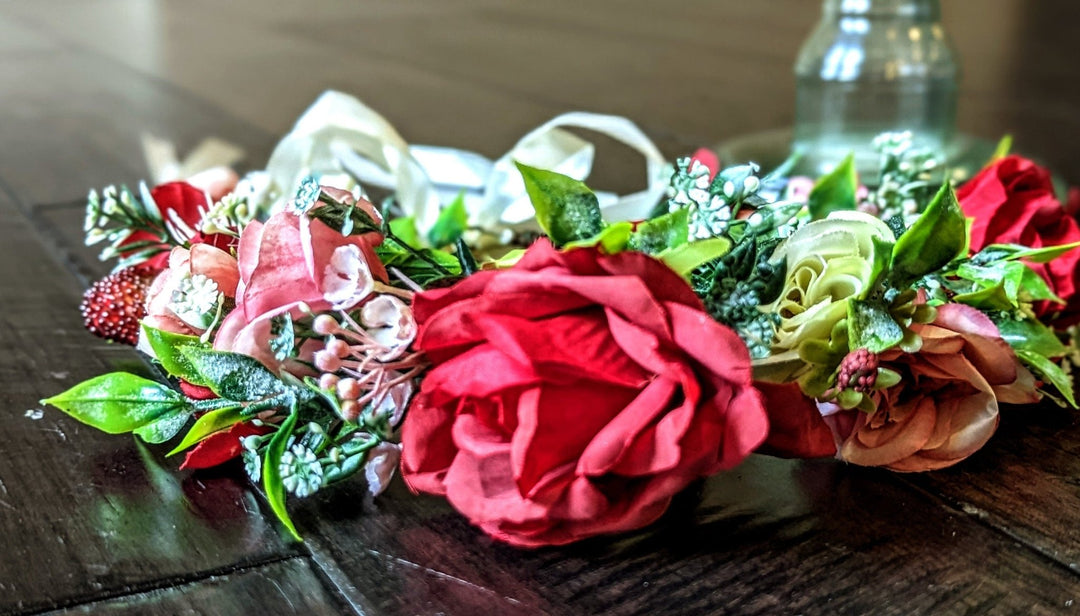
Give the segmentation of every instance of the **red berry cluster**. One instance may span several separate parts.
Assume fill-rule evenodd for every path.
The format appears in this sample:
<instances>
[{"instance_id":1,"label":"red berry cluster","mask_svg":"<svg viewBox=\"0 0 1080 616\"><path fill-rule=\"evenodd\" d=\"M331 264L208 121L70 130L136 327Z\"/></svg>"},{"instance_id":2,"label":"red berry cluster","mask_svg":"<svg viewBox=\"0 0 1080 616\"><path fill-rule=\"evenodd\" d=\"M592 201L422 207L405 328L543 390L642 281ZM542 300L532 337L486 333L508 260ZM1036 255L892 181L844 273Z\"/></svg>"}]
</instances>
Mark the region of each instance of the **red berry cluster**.
<instances>
[{"instance_id":1,"label":"red berry cluster","mask_svg":"<svg viewBox=\"0 0 1080 616\"><path fill-rule=\"evenodd\" d=\"M155 275L154 269L146 266L134 266L115 272L96 282L84 293L80 308L87 330L100 337L117 342L132 345L137 344L139 331L139 322L146 314L145 301L149 287Z\"/></svg>"},{"instance_id":2,"label":"red berry cluster","mask_svg":"<svg viewBox=\"0 0 1080 616\"><path fill-rule=\"evenodd\" d=\"M872 390L876 382L879 359L877 355L870 352L865 348L860 348L848 353L841 362L837 379L837 390L842 391L850 387L857 392L866 393Z\"/></svg>"}]
</instances>

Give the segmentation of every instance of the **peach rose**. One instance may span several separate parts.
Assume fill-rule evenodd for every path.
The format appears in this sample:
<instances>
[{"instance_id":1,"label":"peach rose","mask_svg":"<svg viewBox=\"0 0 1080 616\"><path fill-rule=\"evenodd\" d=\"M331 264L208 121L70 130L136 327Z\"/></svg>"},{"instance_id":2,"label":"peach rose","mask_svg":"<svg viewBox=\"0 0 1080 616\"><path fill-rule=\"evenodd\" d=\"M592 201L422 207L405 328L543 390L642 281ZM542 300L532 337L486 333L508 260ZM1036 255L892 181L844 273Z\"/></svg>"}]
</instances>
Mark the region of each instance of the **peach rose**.
<instances>
[{"instance_id":1,"label":"peach rose","mask_svg":"<svg viewBox=\"0 0 1080 616\"><path fill-rule=\"evenodd\" d=\"M1039 400L1032 374L1020 364L992 321L976 309L961 304L947 304L940 307L934 323L911 325L924 341L921 351L909 354L894 348L880 355L881 365L900 373L903 378L899 384L876 394L877 410L869 414L855 409L846 412L829 403L818 404L837 442L837 457L851 463L866 466L882 466L898 471L923 471L944 468L965 459L984 445L996 429L999 419L999 402L1023 404Z\"/></svg>"}]
</instances>

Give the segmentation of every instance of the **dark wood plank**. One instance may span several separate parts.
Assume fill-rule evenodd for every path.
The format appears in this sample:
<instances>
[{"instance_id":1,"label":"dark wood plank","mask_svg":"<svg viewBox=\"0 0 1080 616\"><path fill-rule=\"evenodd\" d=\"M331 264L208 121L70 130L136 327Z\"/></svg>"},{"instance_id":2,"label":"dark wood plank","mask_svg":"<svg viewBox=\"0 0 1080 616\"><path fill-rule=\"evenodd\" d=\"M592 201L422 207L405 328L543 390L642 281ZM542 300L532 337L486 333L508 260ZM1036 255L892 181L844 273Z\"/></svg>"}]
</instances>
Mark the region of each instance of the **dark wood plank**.
<instances>
[{"instance_id":1,"label":"dark wood plank","mask_svg":"<svg viewBox=\"0 0 1080 616\"><path fill-rule=\"evenodd\" d=\"M548 613L646 614L659 612L685 614L710 613L761 614L835 613L912 614L1055 613L1080 598L1080 578L1031 549L920 492L905 487L892 473L848 467L831 461L799 462L753 456L741 468L706 481L700 494L687 493L659 523L645 531L611 539L596 539L568 548L522 551L491 542L440 500L410 495L400 484L376 503L365 502L359 485L347 486L296 507L301 529L318 534L339 566L362 588L371 589L387 614L410 613L417 596L438 598L438 589L409 586L400 569L383 568L371 559L389 558L467 582Z\"/></svg>"},{"instance_id":2,"label":"dark wood plank","mask_svg":"<svg viewBox=\"0 0 1080 616\"><path fill-rule=\"evenodd\" d=\"M41 205L33 208L30 214L33 225L39 232L49 254L79 281L82 287L87 287L94 281L109 273L112 267L112 262L104 262L98 259L101 250L99 246L87 246L84 242L85 235L81 225L85 210L85 202L80 200L64 203Z\"/></svg>"},{"instance_id":3,"label":"dark wood plank","mask_svg":"<svg viewBox=\"0 0 1080 616\"><path fill-rule=\"evenodd\" d=\"M1039 407L1005 408L1000 430L984 449L962 464L939 472L906 476L912 484L942 496L954 507L999 529L1042 552L1045 556L1074 571L1080 571L1080 530L1076 523L1080 502L1080 419L1076 411L1045 404Z\"/></svg>"},{"instance_id":4,"label":"dark wood plank","mask_svg":"<svg viewBox=\"0 0 1080 616\"><path fill-rule=\"evenodd\" d=\"M192 614L244 614L275 615L298 614L316 616L355 613L348 605L323 587L320 578L305 559L294 558L232 574L212 577L205 580L176 586L129 594L124 596L80 605L48 613L53 614L126 614L136 615L151 614L167 615Z\"/></svg>"},{"instance_id":5,"label":"dark wood plank","mask_svg":"<svg viewBox=\"0 0 1080 616\"><path fill-rule=\"evenodd\" d=\"M0 428L5 436L0 452L0 535L5 537L4 557L0 559L0 612L23 609L41 609L161 578L183 579L187 575L278 559L295 551L279 537L279 529L260 512L258 501L239 475L198 476L175 472L176 460L164 461L162 448L146 449L130 437L106 435L86 428L55 410L42 410L37 400L55 394L81 380L123 367L141 365L129 348L105 344L83 331L77 309L79 293L71 278L45 252L28 220L0 195L0 242L5 256L0 261L0 380L5 385L0 395Z\"/></svg>"},{"instance_id":6,"label":"dark wood plank","mask_svg":"<svg viewBox=\"0 0 1080 616\"><path fill-rule=\"evenodd\" d=\"M83 197L90 188L116 183L134 184L148 176L139 138L145 132L174 141L182 154L206 137L217 136L244 147L253 166L263 166L276 138L180 90L91 54L69 49L6 54L0 66L0 143L4 143L4 153L0 157L0 180L22 205L60 202ZM0 20L9 29L18 25Z\"/></svg>"}]
</instances>

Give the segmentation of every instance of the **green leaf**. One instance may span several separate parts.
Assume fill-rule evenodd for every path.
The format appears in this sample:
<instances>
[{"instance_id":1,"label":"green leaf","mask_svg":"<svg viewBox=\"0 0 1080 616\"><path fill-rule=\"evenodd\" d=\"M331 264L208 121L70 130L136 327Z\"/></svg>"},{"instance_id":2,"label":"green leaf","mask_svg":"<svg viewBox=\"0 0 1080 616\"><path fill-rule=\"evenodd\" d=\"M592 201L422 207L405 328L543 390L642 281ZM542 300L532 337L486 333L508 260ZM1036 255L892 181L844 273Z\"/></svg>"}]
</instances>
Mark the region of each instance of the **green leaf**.
<instances>
[{"instance_id":1,"label":"green leaf","mask_svg":"<svg viewBox=\"0 0 1080 616\"><path fill-rule=\"evenodd\" d=\"M410 246L419 249L424 247L415 224L415 218L411 216L391 219L387 223L391 231L396 237Z\"/></svg>"},{"instance_id":2,"label":"green leaf","mask_svg":"<svg viewBox=\"0 0 1080 616\"><path fill-rule=\"evenodd\" d=\"M455 243L455 252L463 276L470 276L478 270L478 266L475 259L474 255L466 244L463 238L459 237Z\"/></svg>"},{"instance_id":3,"label":"green leaf","mask_svg":"<svg viewBox=\"0 0 1080 616\"><path fill-rule=\"evenodd\" d=\"M967 223L957 201L955 193L950 185L945 183L927 208L911 227L897 240L893 252L891 277L896 287L903 288L924 275L939 269L963 254L967 243Z\"/></svg>"},{"instance_id":4,"label":"green leaf","mask_svg":"<svg viewBox=\"0 0 1080 616\"><path fill-rule=\"evenodd\" d=\"M848 306L848 328L849 344L851 349L866 348L872 353L880 353L900 343L904 337L904 330L891 315L885 306L874 302L851 299Z\"/></svg>"},{"instance_id":5,"label":"green leaf","mask_svg":"<svg viewBox=\"0 0 1080 616\"><path fill-rule=\"evenodd\" d=\"M442 250L426 249L415 249L411 252L392 241L385 241L376 248L376 254L387 268L394 267L422 287L426 288L436 282L446 279L457 278L462 274L461 265L456 256Z\"/></svg>"},{"instance_id":6,"label":"green leaf","mask_svg":"<svg viewBox=\"0 0 1080 616\"><path fill-rule=\"evenodd\" d=\"M1067 252L1080 246L1080 242L1039 248L1032 248L1016 244L996 244L987 246L972 259L977 261L980 255L989 255L996 258L995 260L1010 260L1023 259L1035 263L1047 263Z\"/></svg>"},{"instance_id":7,"label":"green leaf","mask_svg":"<svg viewBox=\"0 0 1080 616\"><path fill-rule=\"evenodd\" d=\"M217 351L198 347L189 346L181 348L181 354L185 356L205 384L217 395L228 400L245 401L261 400L285 392L288 388L281 380L256 359L246 355L223 351Z\"/></svg>"},{"instance_id":8,"label":"green leaf","mask_svg":"<svg viewBox=\"0 0 1080 616\"><path fill-rule=\"evenodd\" d=\"M262 473L265 493L271 508L280 522L284 525L294 539L298 542L302 540L289 516L286 506L286 492L283 485L280 472L280 461L295 427L299 414L299 405L294 401L290 414L282 423L270 441L264 455Z\"/></svg>"},{"instance_id":9,"label":"green leaf","mask_svg":"<svg viewBox=\"0 0 1080 616\"><path fill-rule=\"evenodd\" d=\"M871 235L872 243L874 247L873 261L871 273L868 283L864 288L861 299L865 299L868 294L876 290L889 271L889 266L891 261L894 243L888 240L879 238L877 235Z\"/></svg>"},{"instance_id":10,"label":"green leaf","mask_svg":"<svg viewBox=\"0 0 1080 616\"><path fill-rule=\"evenodd\" d=\"M957 268L956 275L985 288L1000 285L1011 302L1044 300L1061 301L1049 288L1045 281L1023 262L1005 260L995 262L985 266L976 265L970 262L964 263Z\"/></svg>"},{"instance_id":11,"label":"green leaf","mask_svg":"<svg viewBox=\"0 0 1080 616\"><path fill-rule=\"evenodd\" d=\"M813 221L826 218L832 211L855 210L857 206L856 194L858 187L858 179L854 162L854 154L849 154L832 172L818 179L809 195L807 205Z\"/></svg>"},{"instance_id":12,"label":"green leaf","mask_svg":"<svg viewBox=\"0 0 1080 616\"><path fill-rule=\"evenodd\" d=\"M628 245L630 249L654 255L664 251L687 243L689 234L688 225L689 210L684 208L638 224L630 237Z\"/></svg>"},{"instance_id":13,"label":"green leaf","mask_svg":"<svg viewBox=\"0 0 1080 616\"><path fill-rule=\"evenodd\" d=\"M113 372L85 381L58 395L41 401L58 408L79 421L110 434L128 433L149 425L166 416L190 413L190 408L184 396L166 385L125 372Z\"/></svg>"},{"instance_id":14,"label":"green leaf","mask_svg":"<svg viewBox=\"0 0 1080 616\"><path fill-rule=\"evenodd\" d=\"M229 428L243 419L243 408L238 405L208 412L199 417L182 440L167 456L172 456L185 450L213 434Z\"/></svg>"},{"instance_id":15,"label":"green leaf","mask_svg":"<svg viewBox=\"0 0 1080 616\"><path fill-rule=\"evenodd\" d=\"M191 408L172 412L164 415L152 422L132 431L148 443L157 444L165 442L176 436L187 423L192 414Z\"/></svg>"},{"instance_id":16,"label":"green leaf","mask_svg":"<svg viewBox=\"0 0 1080 616\"><path fill-rule=\"evenodd\" d=\"M779 384L791 382L797 378L808 366L795 349L771 355L765 358L752 360L753 380Z\"/></svg>"},{"instance_id":17,"label":"green leaf","mask_svg":"<svg viewBox=\"0 0 1080 616\"><path fill-rule=\"evenodd\" d=\"M838 393L836 402L845 410L849 410L859 405L863 398L863 394L852 389L844 389Z\"/></svg>"},{"instance_id":18,"label":"green leaf","mask_svg":"<svg viewBox=\"0 0 1080 616\"><path fill-rule=\"evenodd\" d=\"M485 261L485 265L495 269L507 269L512 267L518 263L523 257L526 251L523 249L515 249L510 251L509 251L500 258L491 260Z\"/></svg>"},{"instance_id":19,"label":"green leaf","mask_svg":"<svg viewBox=\"0 0 1080 616\"><path fill-rule=\"evenodd\" d=\"M200 348L209 348L208 344L201 342L198 337L169 332L144 325L142 327L145 337L154 353L157 360L170 375L183 379L195 385L206 386L201 374L196 370L188 358L181 353L181 349L188 346Z\"/></svg>"},{"instance_id":20,"label":"green leaf","mask_svg":"<svg viewBox=\"0 0 1080 616\"><path fill-rule=\"evenodd\" d=\"M1012 265L1015 265L1020 273L1019 298L1032 301L1042 300L1046 300L1064 304L1065 302L1051 290L1045 280L1024 263L1020 262L1013 262Z\"/></svg>"},{"instance_id":21,"label":"green leaf","mask_svg":"<svg viewBox=\"0 0 1080 616\"><path fill-rule=\"evenodd\" d=\"M993 315L992 317L999 330L1001 337L1015 350L1037 353L1048 358L1056 358L1064 356L1067 352L1067 348L1050 328L1035 319L1016 320L1006 315Z\"/></svg>"},{"instance_id":22,"label":"green leaf","mask_svg":"<svg viewBox=\"0 0 1080 616\"><path fill-rule=\"evenodd\" d=\"M464 192L460 192L452 203L441 210L435 223L428 233L428 240L433 247L441 247L453 244L461 237L468 225L468 216L465 205Z\"/></svg>"},{"instance_id":23,"label":"green leaf","mask_svg":"<svg viewBox=\"0 0 1080 616\"><path fill-rule=\"evenodd\" d=\"M606 226L599 234L590 238L569 242L564 245L564 249L598 246L607 254L615 254L626 249L629 240L633 229L632 223L623 221Z\"/></svg>"},{"instance_id":24,"label":"green leaf","mask_svg":"<svg viewBox=\"0 0 1080 616\"><path fill-rule=\"evenodd\" d=\"M990 159L987 164L991 164L999 160L1008 156L1013 144L1013 139L1011 135L1005 134L999 141Z\"/></svg>"},{"instance_id":25,"label":"green leaf","mask_svg":"<svg viewBox=\"0 0 1080 616\"><path fill-rule=\"evenodd\" d=\"M1015 351L1019 358L1043 379L1053 385L1068 402L1072 407L1076 408L1076 404L1072 381L1071 377L1059 366L1048 358L1036 352L1021 350Z\"/></svg>"},{"instance_id":26,"label":"green leaf","mask_svg":"<svg viewBox=\"0 0 1080 616\"><path fill-rule=\"evenodd\" d=\"M358 235L374 231L381 231L380 225L363 209L354 205L348 205L330 200L322 193L320 202L306 211L306 215L322 222L333 229L338 230L344 235Z\"/></svg>"},{"instance_id":27,"label":"green leaf","mask_svg":"<svg viewBox=\"0 0 1080 616\"><path fill-rule=\"evenodd\" d=\"M687 278L694 269L726 254L730 251L732 245L730 240L722 237L715 237L693 242L689 242L661 252L656 257L681 276Z\"/></svg>"},{"instance_id":28,"label":"green leaf","mask_svg":"<svg viewBox=\"0 0 1080 616\"><path fill-rule=\"evenodd\" d=\"M535 168L515 162L524 180L525 186L535 211L538 224L557 247L578 240L583 240L598 235L603 229L603 222L597 197L584 183L559 173Z\"/></svg>"},{"instance_id":29,"label":"green leaf","mask_svg":"<svg viewBox=\"0 0 1080 616\"><path fill-rule=\"evenodd\" d=\"M885 367L879 367L878 370L874 386L875 389L886 389L897 385L902 379L900 373Z\"/></svg>"},{"instance_id":30,"label":"green leaf","mask_svg":"<svg viewBox=\"0 0 1080 616\"><path fill-rule=\"evenodd\" d=\"M1003 281L992 286L983 288L977 291L960 294L953 297L953 301L969 305L984 311L1007 311L1017 309L1018 305L1006 292Z\"/></svg>"}]
</instances>

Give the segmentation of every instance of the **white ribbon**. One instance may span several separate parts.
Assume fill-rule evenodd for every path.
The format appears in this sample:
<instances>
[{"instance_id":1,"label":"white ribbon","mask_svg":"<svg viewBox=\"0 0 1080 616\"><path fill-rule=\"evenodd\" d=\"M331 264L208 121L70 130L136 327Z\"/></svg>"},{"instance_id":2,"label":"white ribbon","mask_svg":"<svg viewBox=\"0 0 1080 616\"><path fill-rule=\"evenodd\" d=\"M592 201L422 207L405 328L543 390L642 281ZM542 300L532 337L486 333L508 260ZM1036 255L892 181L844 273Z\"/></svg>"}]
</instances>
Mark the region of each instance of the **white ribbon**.
<instances>
[{"instance_id":1,"label":"white ribbon","mask_svg":"<svg viewBox=\"0 0 1080 616\"><path fill-rule=\"evenodd\" d=\"M598 131L639 151L646 159L647 189L625 196L597 192L605 220L612 221L645 218L664 193L669 175L663 156L649 138L630 120L617 116L579 112L561 114L524 136L512 149L494 163L480 154L452 148L407 144L387 120L355 98L339 92L327 91L301 116L294 127L275 148L266 170L276 193L290 197L308 175L340 174L344 169L364 183L394 191L405 214L415 218L419 231L426 232L436 221L440 206L463 192L471 223L492 230L507 227L533 226L535 214L513 161L561 173L585 181L592 169L595 146L561 127L572 127Z\"/></svg>"},{"instance_id":2,"label":"white ribbon","mask_svg":"<svg viewBox=\"0 0 1080 616\"><path fill-rule=\"evenodd\" d=\"M158 184L178 180L185 180L203 172L220 168L230 168L244 157L243 149L235 145L217 138L206 138L201 142L181 161L178 156L175 145L170 141L145 133L141 136L144 155L153 183Z\"/></svg>"}]
</instances>

